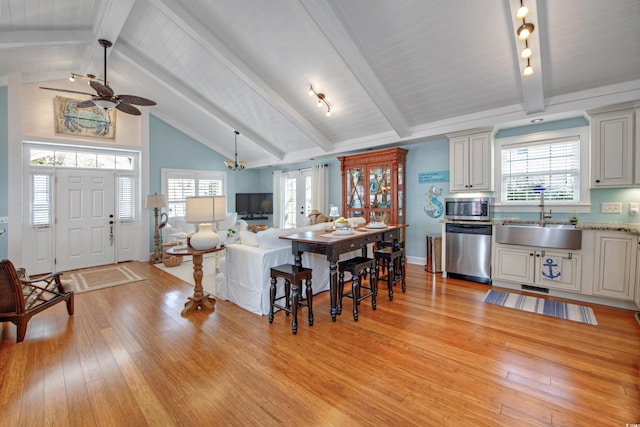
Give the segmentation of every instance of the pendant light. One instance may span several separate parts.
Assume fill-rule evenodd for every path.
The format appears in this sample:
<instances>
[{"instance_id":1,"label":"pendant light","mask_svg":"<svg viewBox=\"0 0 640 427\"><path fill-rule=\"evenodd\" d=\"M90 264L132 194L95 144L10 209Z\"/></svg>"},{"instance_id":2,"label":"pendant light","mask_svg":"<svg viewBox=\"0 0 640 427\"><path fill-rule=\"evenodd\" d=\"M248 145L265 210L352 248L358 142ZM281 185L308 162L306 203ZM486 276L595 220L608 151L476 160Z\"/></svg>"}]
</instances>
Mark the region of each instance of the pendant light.
<instances>
[{"instance_id":1,"label":"pendant light","mask_svg":"<svg viewBox=\"0 0 640 427\"><path fill-rule=\"evenodd\" d=\"M238 162L237 144L237 138L239 134L239 132L235 130L234 129L235 137L235 157L233 161L231 160L225 161L225 165L231 170L235 171L239 170L243 170L247 166L247 162L241 160L239 161Z\"/></svg>"}]
</instances>

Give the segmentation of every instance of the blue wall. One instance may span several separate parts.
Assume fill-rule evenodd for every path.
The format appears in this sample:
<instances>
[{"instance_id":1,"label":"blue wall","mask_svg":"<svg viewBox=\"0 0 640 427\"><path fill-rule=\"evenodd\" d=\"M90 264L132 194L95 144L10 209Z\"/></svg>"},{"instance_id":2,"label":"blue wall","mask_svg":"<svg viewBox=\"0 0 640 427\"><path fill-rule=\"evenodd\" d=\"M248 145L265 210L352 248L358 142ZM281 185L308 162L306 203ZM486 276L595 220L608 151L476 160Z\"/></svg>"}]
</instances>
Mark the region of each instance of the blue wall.
<instances>
[{"instance_id":1,"label":"blue wall","mask_svg":"<svg viewBox=\"0 0 640 427\"><path fill-rule=\"evenodd\" d=\"M406 171L406 222L410 225L406 250L409 256L424 257L426 250L426 235L441 232L440 218L433 218L426 214L427 194L432 185L442 191L439 201L450 195L448 182L438 182L420 183L418 179L421 172L447 171L449 167L449 144L446 138L415 143L405 147L409 150ZM225 171L224 157L194 140L151 114L150 119L150 192L160 192L161 182L160 169L165 168ZM640 188L626 189L605 189L591 190L592 213L578 215L580 221L615 222L640 222L640 216L629 216L628 211L628 202L640 202ZM237 192L272 192L272 167L259 170L249 170L228 173L228 194L227 207L230 212L235 211L235 199L233 195ZM0 89L0 217L8 216L8 89L3 85ZM329 197L331 204L341 205L342 192L339 161L334 157L291 165L277 169L292 169L308 167L320 163L328 164L330 168ZM583 118L528 126L500 131L495 138L499 138L580 126L588 126L588 122ZM605 202L621 202L624 206L621 214L600 214L600 205ZM6 234L0 238L0 258L8 257ZM516 214L502 213L501 216L517 216L524 219L537 219L537 211L529 214ZM570 214L555 214L553 220L567 220ZM0 228L6 228L6 224L1 224Z\"/></svg>"}]
</instances>

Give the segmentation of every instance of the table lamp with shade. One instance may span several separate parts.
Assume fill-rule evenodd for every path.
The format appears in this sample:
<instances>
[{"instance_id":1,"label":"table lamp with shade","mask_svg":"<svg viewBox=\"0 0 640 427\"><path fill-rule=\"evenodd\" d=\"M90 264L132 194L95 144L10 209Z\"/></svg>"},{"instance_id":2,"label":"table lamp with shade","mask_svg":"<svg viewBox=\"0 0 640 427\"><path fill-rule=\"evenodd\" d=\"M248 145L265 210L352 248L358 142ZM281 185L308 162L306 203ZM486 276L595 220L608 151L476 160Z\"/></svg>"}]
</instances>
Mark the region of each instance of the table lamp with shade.
<instances>
[{"instance_id":1,"label":"table lamp with shade","mask_svg":"<svg viewBox=\"0 0 640 427\"><path fill-rule=\"evenodd\" d=\"M226 219L226 200L225 196L205 196L203 197L186 197L186 221L192 223L198 223L198 232L194 234L190 237L190 246L197 250L206 250L216 248L220 241L220 237L212 228L212 222Z\"/></svg>"},{"instance_id":2,"label":"table lamp with shade","mask_svg":"<svg viewBox=\"0 0 640 427\"><path fill-rule=\"evenodd\" d=\"M338 207L332 205L330 208L329 217L333 220L333 224L332 229L336 229L336 225L335 223L336 219L340 217L340 213Z\"/></svg>"},{"instance_id":3,"label":"table lamp with shade","mask_svg":"<svg viewBox=\"0 0 640 427\"><path fill-rule=\"evenodd\" d=\"M166 200L164 195L159 195L156 192L152 195L147 195L145 203L145 209L153 209L155 222L154 229L154 251L149 260L150 263L157 263L162 261L162 256L160 248L160 241L159 228L161 228L158 223L159 213L159 209L166 207Z\"/></svg>"}]
</instances>

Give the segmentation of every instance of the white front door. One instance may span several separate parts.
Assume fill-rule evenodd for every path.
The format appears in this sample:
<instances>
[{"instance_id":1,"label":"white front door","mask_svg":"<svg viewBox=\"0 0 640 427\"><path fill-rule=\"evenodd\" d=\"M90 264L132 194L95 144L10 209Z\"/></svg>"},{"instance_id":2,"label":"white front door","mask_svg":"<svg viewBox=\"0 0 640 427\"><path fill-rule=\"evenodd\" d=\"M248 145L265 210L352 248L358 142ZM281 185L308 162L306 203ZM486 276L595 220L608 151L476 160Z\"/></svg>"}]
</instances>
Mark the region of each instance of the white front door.
<instances>
[{"instance_id":1,"label":"white front door","mask_svg":"<svg viewBox=\"0 0 640 427\"><path fill-rule=\"evenodd\" d=\"M63 271L115 263L115 243L114 239L115 227L115 175L113 171L68 169L58 169L56 173L57 182L56 191L56 271Z\"/></svg>"}]
</instances>

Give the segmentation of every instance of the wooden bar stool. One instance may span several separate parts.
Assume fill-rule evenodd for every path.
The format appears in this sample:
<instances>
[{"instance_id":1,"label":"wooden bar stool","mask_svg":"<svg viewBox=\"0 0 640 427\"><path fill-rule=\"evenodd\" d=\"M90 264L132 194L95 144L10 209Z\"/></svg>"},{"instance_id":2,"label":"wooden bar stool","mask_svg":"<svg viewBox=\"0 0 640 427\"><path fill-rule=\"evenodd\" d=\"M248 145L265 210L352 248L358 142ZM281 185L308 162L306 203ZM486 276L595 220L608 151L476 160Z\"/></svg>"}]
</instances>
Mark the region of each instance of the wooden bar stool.
<instances>
[{"instance_id":1,"label":"wooden bar stool","mask_svg":"<svg viewBox=\"0 0 640 427\"><path fill-rule=\"evenodd\" d=\"M353 313L354 321L358 321L358 306L361 300L371 297L373 310L376 310L376 302L377 284L375 264L375 260L370 258L362 257L355 257L348 260L342 261L338 263L339 277L338 286L339 284L339 294L337 311L340 315L342 308L342 296L353 298ZM351 272L352 290L344 293L344 277L345 271ZM363 286L362 281L367 274L369 274L369 287ZM361 292L362 288L368 291L363 295Z\"/></svg>"},{"instance_id":2,"label":"wooden bar stool","mask_svg":"<svg viewBox=\"0 0 640 427\"><path fill-rule=\"evenodd\" d=\"M285 311L287 316L291 313L293 314L292 325L292 331L295 336L298 328L297 317L298 306L308 306L308 313L309 325L313 326L312 297L312 269L301 267L290 264L284 264L270 269L271 284L270 287L270 300L269 323L273 321L275 307ZM276 284L279 277L284 279L284 295L276 298ZM302 282L304 279L306 286L306 301L302 299ZM284 298L284 305L276 303Z\"/></svg>"},{"instance_id":3,"label":"wooden bar stool","mask_svg":"<svg viewBox=\"0 0 640 427\"><path fill-rule=\"evenodd\" d=\"M389 245L373 252L376 263L376 272L382 267L386 266L387 273L386 276L380 276L378 280L384 280L387 282L389 295L389 300L393 301L393 287L397 282L401 282L402 286L402 292L406 292L405 273L404 249L395 249Z\"/></svg>"}]
</instances>

